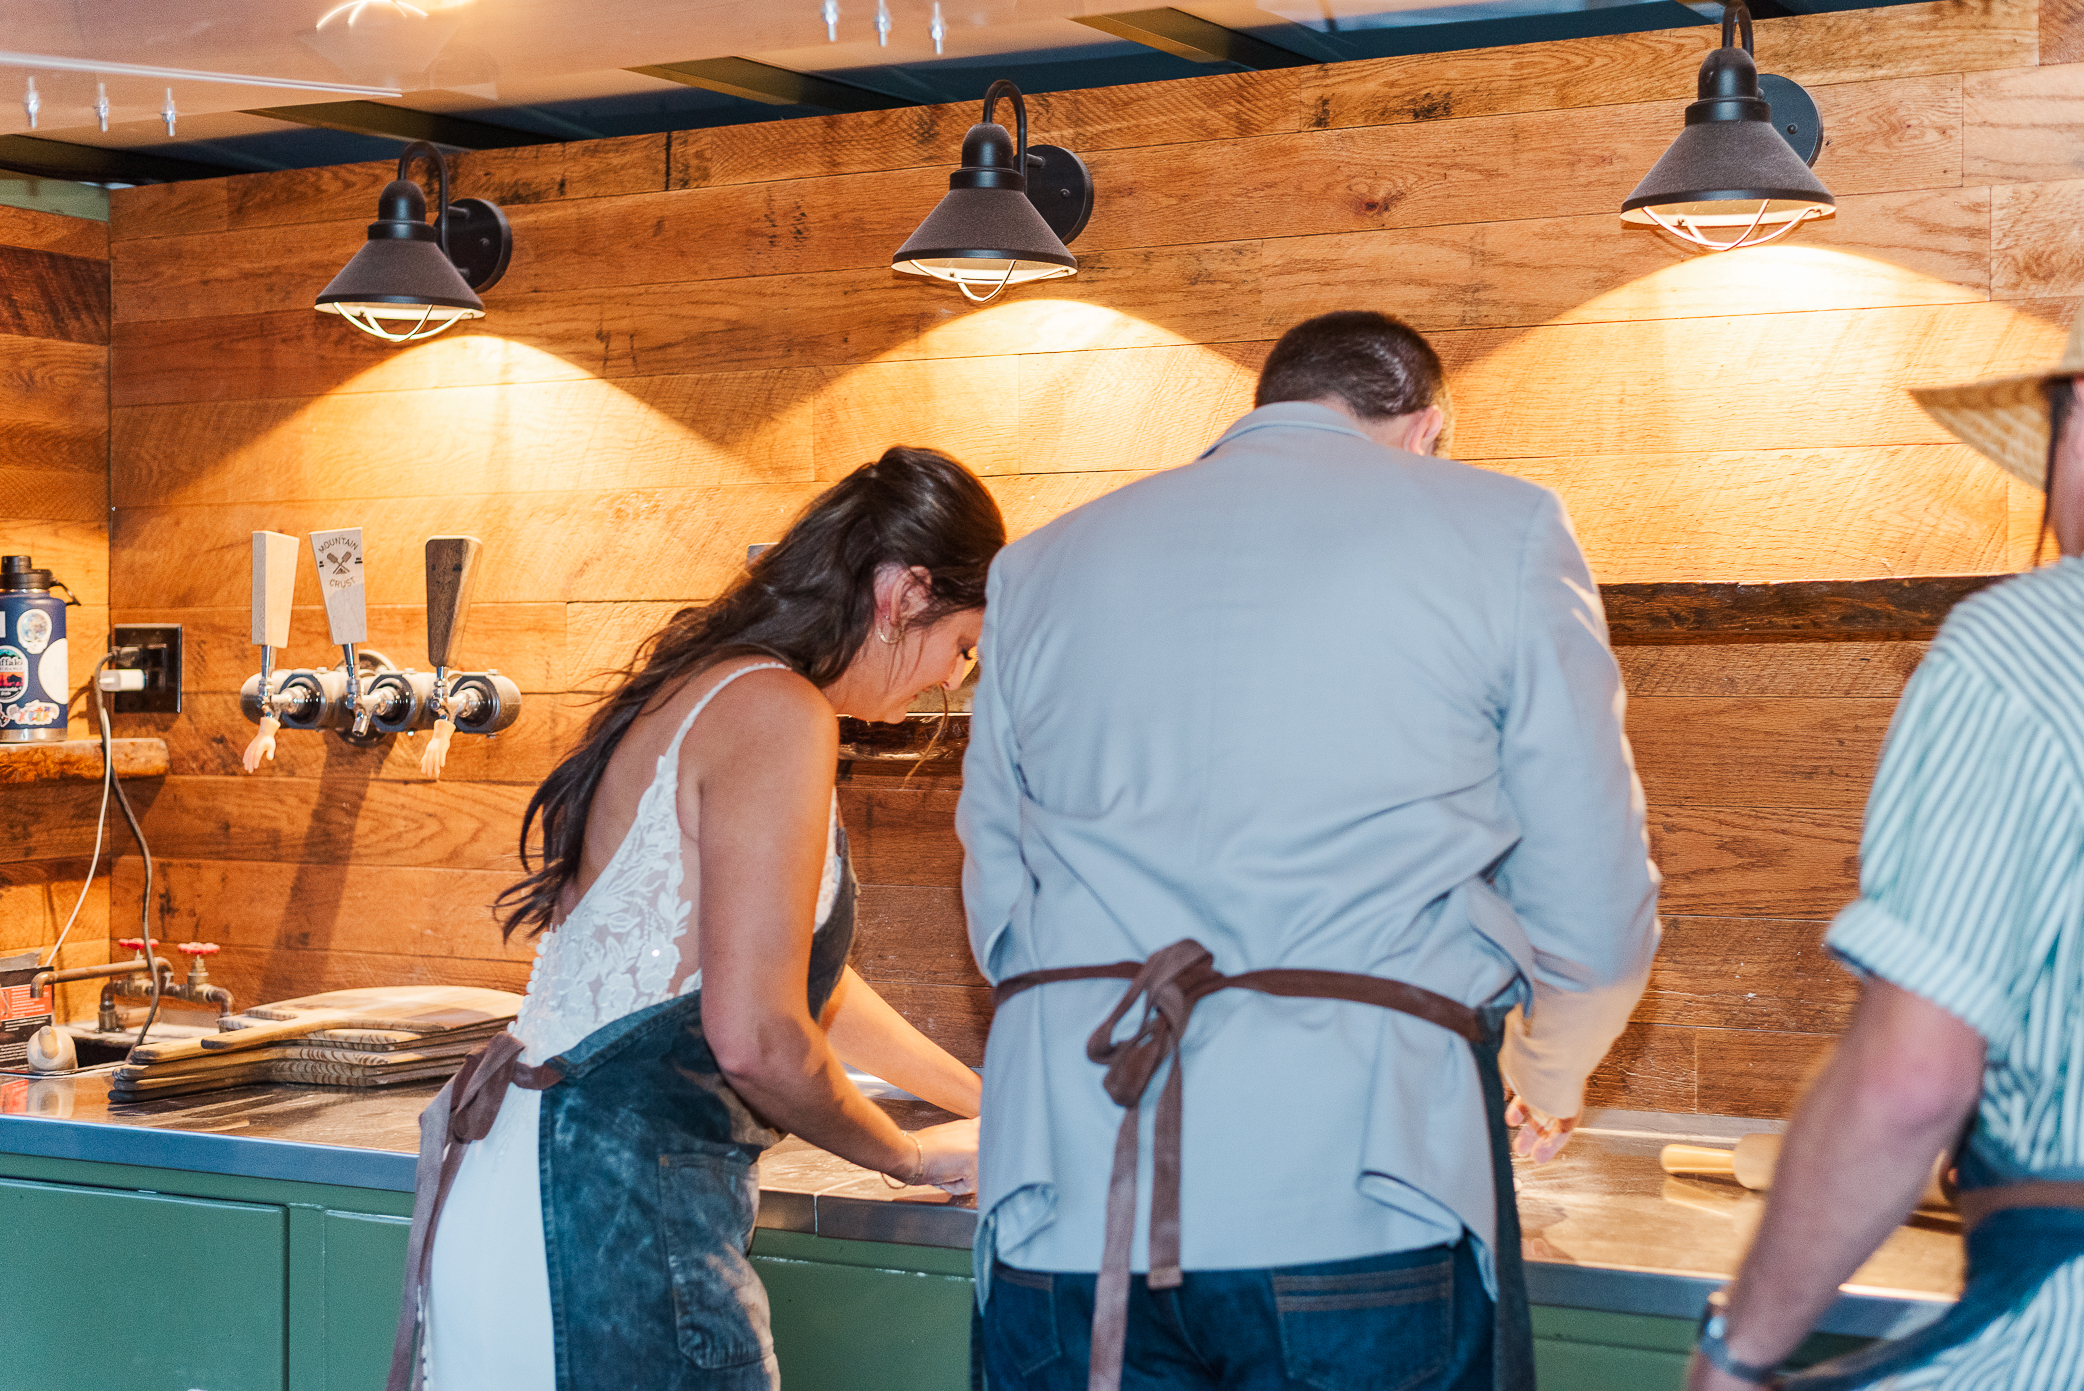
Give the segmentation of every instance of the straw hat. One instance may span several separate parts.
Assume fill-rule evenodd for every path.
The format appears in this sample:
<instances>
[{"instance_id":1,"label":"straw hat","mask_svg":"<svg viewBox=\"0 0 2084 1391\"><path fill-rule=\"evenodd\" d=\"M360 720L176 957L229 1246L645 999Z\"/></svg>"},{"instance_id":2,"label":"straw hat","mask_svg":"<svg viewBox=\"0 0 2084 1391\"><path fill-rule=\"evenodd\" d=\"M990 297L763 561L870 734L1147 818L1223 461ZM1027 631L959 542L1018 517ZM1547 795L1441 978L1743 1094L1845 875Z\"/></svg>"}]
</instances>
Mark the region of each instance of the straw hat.
<instances>
[{"instance_id":1,"label":"straw hat","mask_svg":"<svg viewBox=\"0 0 2084 1391\"><path fill-rule=\"evenodd\" d=\"M2044 388L2048 380L2084 376L2084 314L2079 314L2059 362L2044 372L1959 386L1914 389L1910 392L1919 405L1949 432L2021 480L2037 488L2045 488L2050 446L2051 416Z\"/></svg>"}]
</instances>

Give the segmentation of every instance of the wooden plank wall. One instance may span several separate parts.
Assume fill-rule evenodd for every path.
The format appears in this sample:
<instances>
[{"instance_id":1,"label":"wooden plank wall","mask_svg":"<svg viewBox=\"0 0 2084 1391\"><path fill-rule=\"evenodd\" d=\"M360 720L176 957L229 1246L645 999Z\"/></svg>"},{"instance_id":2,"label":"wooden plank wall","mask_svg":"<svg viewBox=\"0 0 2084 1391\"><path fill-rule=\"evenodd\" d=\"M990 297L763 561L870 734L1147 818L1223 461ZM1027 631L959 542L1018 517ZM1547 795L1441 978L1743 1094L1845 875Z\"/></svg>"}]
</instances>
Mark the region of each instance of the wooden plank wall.
<instances>
[{"instance_id":1,"label":"wooden plank wall","mask_svg":"<svg viewBox=\"0 0 2084 1391\"><path fill-rule=\"evenodd\" d=\"M106 224L0 205L0 554L27 553L70 587L82 603L68 612L68 637L75 687L70 733L85 738L92 721L82 693L94 658L106 647L108 617L108 380L109 280ZM69 784L0 787L0 954L49 946L74 910L91 851L98 788ZM108 902L105 881L96 881L63 954L63 965L85 965L107 960ZM64 1003L92 1007L92 991L70 986ZM75 843L80 822L87 826L86 844Z\"/></svg>"},{"instance_id":2,"label":"wooden plank wall","mask_svg":"<svg viewBox=\"0 0 2084 1391\"><path fill-rule=\"evenodd\" d=\"M456 187L508 208L516 253L482 325L397 351L310 311L312 296L357 247L388 167L367 165L128 190L113 196L113 586L118 617L187 623L195 672L189 714L130 724L169 739L176 770L151 814L169 930L227 942L222 973L244 1000L375 980L522 984L526 953L501 943L483 905L510 873L520 808L571 732L594 678L676 605L709 597L823 485L895 441L943 446L984 475L1018 533L1150 470L1187 461L1243 409L1270 340L1307 314L1362 305L1397 312L1431 334L1452 369L1456 457L1535 478L1564 494L1602 581L1769 580L2012 570L2030 558L2039 504L1926 421L1902 391L2051 361L2084 288L2073 228L2084 203L2083 65L2041 65L2043 17L2032 0L1941 0L1899 8L1761 21L1760 63L1811 86L1829 133L1817 172L1839 195L1839 215L1775 248L1694 258L1614 212L1677 131L1710 27L1052 95L1031 102L1034 135L1083 153L1100 190L1078 274L975 309L948 288L889 273L886 259L937 199L974 107L922 108L463 156ZM1654 992L1598 1084L1602 1101L1775 1114L1846 1014L1845 984L1816 958L1821 923L1850 895L1860 800L1911 645L1638 649L1627 660L1672 934ZM468 657L514 673L531 700L519 726L491 745L465 743L438 788L416 779L413 754L286 734L275 766L240 777L248 532L363 525L378 645L411 662L421 639L419 542L463 530L486 539L486 582ZM843 790L867 891L861 963L917 1020L974 1060L985 1006L960 944L951 782L921 778L904 788L859 768ZM301 608L293 659L323 657L318 610Z\"/></svg>"}]
</instances>

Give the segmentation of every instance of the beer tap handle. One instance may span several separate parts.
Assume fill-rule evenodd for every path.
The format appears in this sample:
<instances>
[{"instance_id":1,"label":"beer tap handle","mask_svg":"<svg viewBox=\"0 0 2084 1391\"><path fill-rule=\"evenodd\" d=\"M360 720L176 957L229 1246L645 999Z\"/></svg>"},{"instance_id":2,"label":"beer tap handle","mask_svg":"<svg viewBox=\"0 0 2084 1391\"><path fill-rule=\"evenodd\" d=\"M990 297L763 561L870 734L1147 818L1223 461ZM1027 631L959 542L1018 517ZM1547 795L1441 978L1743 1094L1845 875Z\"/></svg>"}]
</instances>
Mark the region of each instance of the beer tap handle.
<instances>
[{"instance_id":1,"label":"beer tap handle","mask_svg":"<svg viewBox=\"0 0 2084 1391\"><path fill-rule=\"evenodd\" d=\"M332 642L342 648L346 663L346 704L354 719L354 731L358 736L367 732L370 715L363 702L355 645L367 641L367 625L362 532L358 527L309 534Z\"/></svg>"},{"instance_id":2,"label":"beer tap handle","mask_svg":"<svg viewBox=\"0 0 2084 1391\"><path fill-rule=\"evenodd\" d=\"M262 648L259 694L262 713L257 734L242 753L241 763L247 772L256 771L262 759L273 760L275 753L275 736L281 725L274 712L273 662L276 652L288 645L293 600L297 542L293 536L261 530L252 534L252 581L253 641Z\"/></svg>"},{"instance_id":3,"label":"beer tap handle","mask_svg":"<svg viewBox=\"0 0 2084 1391\"><path fill-rule=\"evenodd\" d=\"M438 717L420 763L423 776L439 778L456 726L450 699L454 660L478 571L476 562L483 543L471 536L437 536L428 539L425 546L428 647L428 656L436 674L432 703Z\"/></svg>"}]
</instances>

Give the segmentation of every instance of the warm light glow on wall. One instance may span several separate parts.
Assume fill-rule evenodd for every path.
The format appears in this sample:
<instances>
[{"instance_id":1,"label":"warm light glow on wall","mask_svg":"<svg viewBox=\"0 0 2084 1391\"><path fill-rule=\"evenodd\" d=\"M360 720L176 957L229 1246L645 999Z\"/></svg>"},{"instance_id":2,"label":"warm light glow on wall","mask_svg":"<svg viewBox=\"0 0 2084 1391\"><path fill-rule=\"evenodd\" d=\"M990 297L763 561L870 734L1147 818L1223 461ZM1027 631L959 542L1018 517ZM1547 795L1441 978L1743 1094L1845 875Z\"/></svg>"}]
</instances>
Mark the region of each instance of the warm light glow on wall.
<instances>
[{"instance_id":1,"label":"warm light glow on wall","mask_svg":"<svg viewBox=\"0 0 2084 1391\"><path fill-rule=\"evenodd\" d=\"M1598 578L1607 582L1773 580L1961 571L1964 556L1993 571L2027 564L2039 501L1943 433L1910 400L1905 387L2022 371L2057 354L2067 326L1986 297L1982 286L1950 282L1877 259L1799 243L1685 260L1595 297L1536 328L1440 336L1459 408L1455 455L1532 479L1564 495ZM1527 421L1572 421L1564 448L1554 432L1530 448Z\"/></svg>"}]
</instances>

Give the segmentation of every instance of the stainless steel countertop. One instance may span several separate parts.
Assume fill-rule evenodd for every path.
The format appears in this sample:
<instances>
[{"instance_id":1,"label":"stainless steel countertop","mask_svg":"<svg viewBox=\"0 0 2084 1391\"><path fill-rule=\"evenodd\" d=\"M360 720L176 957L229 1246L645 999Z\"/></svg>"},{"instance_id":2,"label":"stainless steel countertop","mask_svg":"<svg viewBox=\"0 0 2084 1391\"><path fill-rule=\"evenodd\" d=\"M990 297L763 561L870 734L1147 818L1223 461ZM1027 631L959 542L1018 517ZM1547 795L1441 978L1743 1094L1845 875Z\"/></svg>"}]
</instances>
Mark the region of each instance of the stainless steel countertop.
<instances>
[{"instance_id":1,"label":"stainless steel countertop","mask_svg":"<svg viewBox=\"0 0 2084 1391\"><path fill-rule=\"evenodd\" d=\"M1724 1180L1668 1178L1658 1166L1658 1150L1671 1139L1724 1143L1775 1123L1709 1116L1597 1111L1561 1157L1544 1166L1519 1165L1518 1178L1531 1295L1537 1304L1692 1318L1708 1292L1728 1277L1755 1229L1764 1199ZM272 1085L131 1104L110 1104L105 1075L54 1079L0 1078L0 1153L410 1192L419 1112L437 1089L433 1084L369 1092ZM761 1161L760 1226L839 1238L961 1248L971 1244L974 1206L930 1188L891 1189L880 1176L792 1138L772 1149ZM1827 1331L1872 1335L1896 1333L1936 1316L1960 1288L1963 1253L1957 1223L1918 1216L1895 1233L1857 1274L1822 1326ZM906 1129L948 1118L923 1102L881 1101Z\"/></svg>"}]
</instances>

